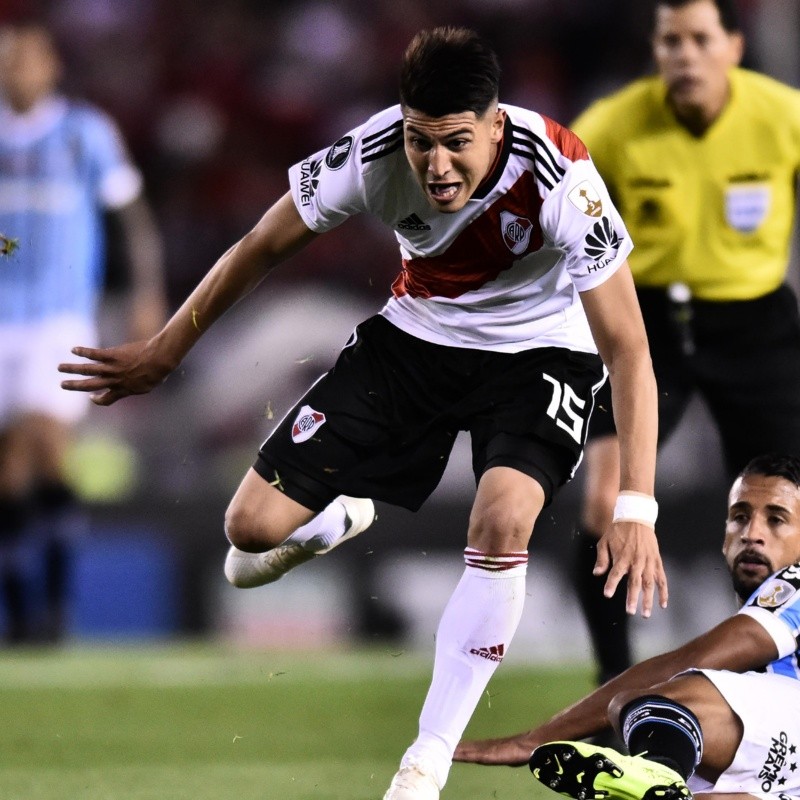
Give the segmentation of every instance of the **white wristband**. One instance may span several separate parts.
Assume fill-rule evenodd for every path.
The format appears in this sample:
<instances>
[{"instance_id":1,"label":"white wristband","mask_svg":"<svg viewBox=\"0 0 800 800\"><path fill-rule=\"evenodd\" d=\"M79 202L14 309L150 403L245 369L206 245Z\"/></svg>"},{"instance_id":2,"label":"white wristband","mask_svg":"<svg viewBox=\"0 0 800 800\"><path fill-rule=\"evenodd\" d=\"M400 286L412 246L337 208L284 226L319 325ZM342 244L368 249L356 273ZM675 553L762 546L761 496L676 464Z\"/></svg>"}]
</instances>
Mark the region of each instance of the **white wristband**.
<instances>
[{"instance_id":1,"label":"white wristband","mask_svg":"<svg viewBox=\"0 0 800 800\"><path fill-rule=\"evenodd\" d=\"M655 528L658 511L658 504L654 497L636 492L625 492L619 494L613 512L613 522L622 521L634 521Z\"/></svg>"}]
</instances>

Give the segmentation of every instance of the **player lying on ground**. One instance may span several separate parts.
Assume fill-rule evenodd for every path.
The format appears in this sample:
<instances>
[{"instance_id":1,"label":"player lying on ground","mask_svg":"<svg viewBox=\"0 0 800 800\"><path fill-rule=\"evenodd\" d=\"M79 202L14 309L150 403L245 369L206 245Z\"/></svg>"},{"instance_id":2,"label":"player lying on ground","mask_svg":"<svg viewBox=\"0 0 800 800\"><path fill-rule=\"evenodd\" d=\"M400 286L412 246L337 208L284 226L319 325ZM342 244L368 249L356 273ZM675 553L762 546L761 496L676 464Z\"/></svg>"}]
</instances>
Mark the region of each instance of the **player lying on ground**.
<instances>
[{"instance_id":1,"label":"player lying on ground","mask_svg":"<svg viewBox=\"0 0 800 800\"><path fill-rule=\"evenodd\" d=\"M530 765L536 776L552 789L585 800L607 796L621 798L677 797L688 794L684 781L692 791L719 795L773 798L800 797L800 648L797 639L800 621L800 458L765 454L750 461L730 490L723 551L742 608L734 615L682 647L637 664L535 729L500 739L460 742L454 760L485 764ZM575 741L605 732L612 725L634 757Z\"/></svg>"}]
</instances>

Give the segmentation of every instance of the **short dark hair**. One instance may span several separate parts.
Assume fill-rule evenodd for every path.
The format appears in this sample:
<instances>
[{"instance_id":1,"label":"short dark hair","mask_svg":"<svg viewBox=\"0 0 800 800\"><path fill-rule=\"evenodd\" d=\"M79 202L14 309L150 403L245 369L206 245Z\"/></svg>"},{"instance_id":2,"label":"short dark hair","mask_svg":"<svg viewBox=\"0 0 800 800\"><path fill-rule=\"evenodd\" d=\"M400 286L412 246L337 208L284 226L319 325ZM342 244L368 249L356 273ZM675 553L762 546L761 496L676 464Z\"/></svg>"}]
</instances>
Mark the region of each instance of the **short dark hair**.
<instances>
[{"instance_id":1,"label":"short dark hair","mask_svg":"<svg viewBox=\"0 0 800 800\"><path fill-rule=\"evenodd\" d=\"M777 453L766 453L753 458L742 470L738 477L742 478L751 475L759 475L767 477L780 477L800 488L800 460L797 456Z\"/></svg>"},{"instance_id":2,"label":"short dark hair","mask_svg":"<svg viewBox=\"0 0 800 800\"><path fill-rule=\"evenodd\" d=\"M718 10L722 27L729 33L741 32L740 20L736 0L711 0ZM655 0L655 8L662 6L666 6L672 8L680 8L693 2L697 2L697 0Z\"/></svg>"},{"instance_id":3,"label":"short dark hair","mask_svg":"<svg viewBox=\"0 0 800 800\"><path fill-rule=\"evenodd\" d=\"M434 117L471 111L481 118L498 95L500 71L499 61L492 47L475 32L466 28L438 27L417 33L408 46L403 57L400 79L400 100L403 105Z\"/></svg>"}]
</instances>

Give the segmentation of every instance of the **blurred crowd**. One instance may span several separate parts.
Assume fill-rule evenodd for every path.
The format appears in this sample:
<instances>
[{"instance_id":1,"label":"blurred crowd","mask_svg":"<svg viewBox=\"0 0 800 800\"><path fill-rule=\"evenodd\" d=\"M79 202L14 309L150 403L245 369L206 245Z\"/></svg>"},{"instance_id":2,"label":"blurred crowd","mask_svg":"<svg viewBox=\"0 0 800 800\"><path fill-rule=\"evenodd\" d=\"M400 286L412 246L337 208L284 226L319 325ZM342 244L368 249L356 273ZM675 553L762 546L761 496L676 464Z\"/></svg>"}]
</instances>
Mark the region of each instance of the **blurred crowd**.
<instances>
[{"instance_id":1,"label":"blurred crowd","mask_svg":"<svg viewBox=\"0 0 800 800\"><path fill-rule=\"evenodd\" d=\"M648 4L637 0L571 0L568 4L552 0L378 0L369 4L347 0L271 0L76 0L38 3L6 0L8 16L38 11L56 35L67 63L65 91L94 101L119 121L135 158L145 173L148 195L156 210L166 245L170 297L177 303L218 255L254 223L269 204L285 190L287 166L338 139L343 132L396 99L396 68L403 49L416 30L436 24L467 24L490 36L501 57L505 101L538 109L560 121L569 122L589 100L648 68ZM393 241L375 227L361 223L358 235L332 236L291 263L292 277L337 281L357 292L382 298L398 266ZM760 8L774 2L742 2L746 25L755 26Z\"/></svg>"}]
</instances>

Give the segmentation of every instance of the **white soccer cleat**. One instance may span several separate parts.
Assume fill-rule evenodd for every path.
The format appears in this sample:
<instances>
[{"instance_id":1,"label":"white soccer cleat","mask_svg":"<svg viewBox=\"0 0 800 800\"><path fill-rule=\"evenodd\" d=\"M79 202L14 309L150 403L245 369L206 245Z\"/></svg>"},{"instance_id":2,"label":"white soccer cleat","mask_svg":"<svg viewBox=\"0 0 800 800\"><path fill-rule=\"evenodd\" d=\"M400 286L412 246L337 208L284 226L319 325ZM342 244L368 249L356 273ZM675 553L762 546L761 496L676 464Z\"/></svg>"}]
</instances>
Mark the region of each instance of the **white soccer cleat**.
<instances>
[{"instance_id":1,"label":"white soccer cleat","mask_svg":"<svg viewBox=\"0 0 800 800\"><path fill-rule=\"evenodd\" d=\"M375 519L375 509L372 500L341 495L334 500L345 508L347 526L343 535L328 547L317 551L308 550L300 544L292 543L280 545L264 553L248 553L231 546L226 557L224 572L228 581L237 588L252 588L274 582L290 570L318 556L327 553L345 541L354 537L368 528Z\"/></svg>"},{"instance_id":2,"label":"white soccer cleat","mask_svg":"<svg viewBox=\"0 0 800 800\"><path fill-rule=\"evenodd\" d=\"M426 771L421 765L411 764L400 768L393 778L383 800L439 800L440 792L439 787L432 774Z\"/></svg>"},{"instance_id":3,"label":"white soccer cleat","mask_svg":"<svg viewBox=\"0 0 800 800\"><path fill-rule=\"evenodd\" d=\"M252 588L274 582L291 569L314 558L316 554L297 544L281 545L265 553L248 553L231 546L225 559L224 572L229 583L238 588Z\"/></svg>"}]
</instances>

